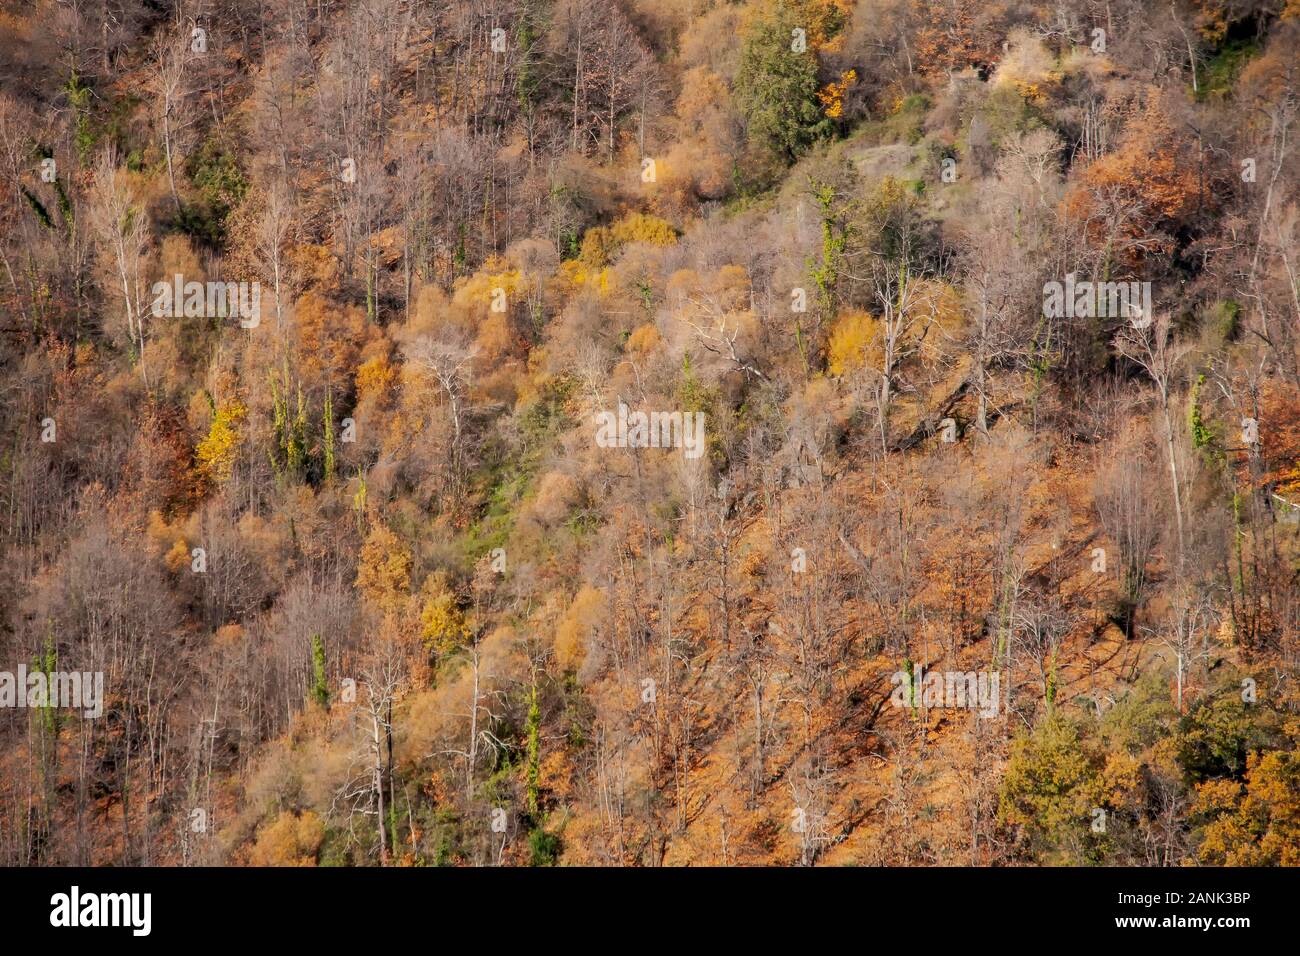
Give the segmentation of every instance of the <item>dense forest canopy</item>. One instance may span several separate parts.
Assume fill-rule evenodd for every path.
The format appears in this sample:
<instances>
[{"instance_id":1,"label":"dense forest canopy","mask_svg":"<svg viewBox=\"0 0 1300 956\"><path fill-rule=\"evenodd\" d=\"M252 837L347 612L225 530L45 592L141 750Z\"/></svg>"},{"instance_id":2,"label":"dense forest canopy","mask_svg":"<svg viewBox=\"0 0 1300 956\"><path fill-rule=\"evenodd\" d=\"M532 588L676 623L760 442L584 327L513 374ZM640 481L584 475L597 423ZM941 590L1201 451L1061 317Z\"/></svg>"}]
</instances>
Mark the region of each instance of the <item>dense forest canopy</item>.
<instances>
[{"instance_id":1,"label":"dense forest canopy","mask_svg":"<svg viewBox=\"0 0 1300 956\"><path fill-rule=\"evenodd\" d=\"M1300 1L1288 0L0 0L0 774L0 865L1300 864Z\"/></svg>"}]
</instances>

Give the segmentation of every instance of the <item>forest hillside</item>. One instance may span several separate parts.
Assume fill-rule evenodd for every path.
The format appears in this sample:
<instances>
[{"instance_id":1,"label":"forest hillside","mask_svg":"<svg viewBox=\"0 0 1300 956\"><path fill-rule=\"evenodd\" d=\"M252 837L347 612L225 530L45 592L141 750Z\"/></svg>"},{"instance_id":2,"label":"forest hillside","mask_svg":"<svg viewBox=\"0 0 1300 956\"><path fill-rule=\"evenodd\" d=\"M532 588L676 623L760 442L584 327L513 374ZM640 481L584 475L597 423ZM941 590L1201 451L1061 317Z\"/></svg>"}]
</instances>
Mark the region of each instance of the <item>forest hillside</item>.
<instances>
[{"instance_id":1,"label":"forest hillside","mask_svg":"<svg viewBox=\"0 0 1300 956\"><path fill-rule=\"evenodd\" d=\"M1300 0L0 0L0 617L0 865L1300 865Z\"/></svg>"}]
</instances>

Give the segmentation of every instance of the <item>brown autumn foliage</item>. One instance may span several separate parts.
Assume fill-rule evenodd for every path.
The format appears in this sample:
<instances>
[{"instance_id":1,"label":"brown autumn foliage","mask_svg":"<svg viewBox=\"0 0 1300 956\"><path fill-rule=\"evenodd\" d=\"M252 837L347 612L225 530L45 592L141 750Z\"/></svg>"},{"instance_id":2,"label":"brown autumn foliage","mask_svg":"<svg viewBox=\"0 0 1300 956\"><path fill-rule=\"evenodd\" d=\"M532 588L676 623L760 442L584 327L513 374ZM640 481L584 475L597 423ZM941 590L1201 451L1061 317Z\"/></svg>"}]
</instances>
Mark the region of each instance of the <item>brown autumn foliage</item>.
<instances>
[{"instance_id":1,"label":"brown autumn foliage","mask_svg":"<svg viewBox=\"0 0 1300 956\"><path fill-rule=\"evenodd\" d=\"M1300 648L1300 214L1296 3L1138 0L1053 7L1000 0L768 0L259 4L36 3L0 5L0 557L0 863L7 865L1287 865L1297 861L1295 668ZM26 671L103 673L102 709L8 703L4 679ZM1147 282L1154 313L1043 310L1047 285ZM191 308L154 307L178 275Z\"/></svg>"}]
</instances>

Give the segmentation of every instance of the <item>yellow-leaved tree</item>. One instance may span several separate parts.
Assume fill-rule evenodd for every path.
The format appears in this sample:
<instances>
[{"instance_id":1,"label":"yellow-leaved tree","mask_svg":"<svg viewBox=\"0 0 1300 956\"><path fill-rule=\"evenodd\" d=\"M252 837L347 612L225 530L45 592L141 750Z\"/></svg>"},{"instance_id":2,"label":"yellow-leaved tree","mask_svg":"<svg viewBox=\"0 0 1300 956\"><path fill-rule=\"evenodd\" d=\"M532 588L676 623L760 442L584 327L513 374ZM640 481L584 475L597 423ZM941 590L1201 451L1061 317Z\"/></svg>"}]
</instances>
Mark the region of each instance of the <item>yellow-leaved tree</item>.
<instances>
[{"instance_id":1,"label":"yellow-leaved tree","mask_svg":"<svg viewBox=\"0 0 1300 956\"><path fill-rule=\"evenodd\" d=\"M250 851L250 862L256 866L315 866L320 847L324 838L324 824L318 814L309 810L297 816L288 811L282 811L273 822L260 830L255 843Z\"/></svg>"},{"instance_id":2,"label":"yellow-leaved tree","mask_svg":"<svg viewBox=\"0 0 1300 956\"><path fill-rule=\"evenodd\" d=\"M247 415L246 406L237 400L228 400L219 406L214 416L207 436L199 442L196 451L198 466L205 477L216 482L223 482L229 479L243 438L242 425Z\"/></svg>"},{"instance_id":3,"label":"yellow-leaved tree","mask_svg":"<svg viewBox=\"0 0 1300 956\"><path fill-rule=\"evenodd\" d=\"M1300 866L1300 752L1276 750L1248 754L1244 785L1233 779L1216 779L1199 784L1193 814L1210 819L1203 830L1198 855L1203 864L1218 866Z\"/></svg>"},{"instance_id":4,"label":"yellow-leaved tree","mask_svg":"<svg viewBox=\"0 0 1300 956\"><path fill-rule=\"evenodd\" d=\"M410 551L388 527L377 523L369 533L361 549L356 585L375 606L386 612L394 612L399 609L409 592L412 557Z\"/></svg>"},{"instance_id":5,"label":"yellow-leaved tree","mask_svg":"<svg viewBox=\"0 0 1300 956\"><path fill-rule=\"evenodd\" d=\"M581 666L587 651L586 645L591 632L605 611L606 605L604 592L585 584L575 596L567 612L557 627L555 642L556 661L562 668L576 670Z\"/></svg>"},{"instance_id":6,"label":"yellow-leaved tree","mask_svg":"<svg viewBox=\"0 0 1300 956\"><path fill-rule=\"evenodd\" d=\"M644 243L656 246L674 245L677 241L677 231L664 219L639 212L632 212L607 227L593 227L584 234L581 250L581 260L595 269L608 264L624 246L634 243Z\"/></svg>"},{"instance_id":7,"label":"yellow-leaved tree","mask_svg":"<svg viewBox=\"0 0 1300 956\"><path fill-rule=\"evenodd\" d=\"M426 647L440 655L449 653L469 642L472 636L472 629L450 586L446 572L440 570L428 575L422 588L421 637Z\"/></svg>"},{"instance_id":8,"label":"yellow-leaved tree","mask_svg":"<svg viewBox=\"0 0 1300 956\"><path fill-rule=\"evenodd\" d=\"M832 376L841 376L869 364L879 365L878 352L879 321L865 312L853 310L842 313L832 328L827 348L827 369Z\"/></svg>"}]
</instances>

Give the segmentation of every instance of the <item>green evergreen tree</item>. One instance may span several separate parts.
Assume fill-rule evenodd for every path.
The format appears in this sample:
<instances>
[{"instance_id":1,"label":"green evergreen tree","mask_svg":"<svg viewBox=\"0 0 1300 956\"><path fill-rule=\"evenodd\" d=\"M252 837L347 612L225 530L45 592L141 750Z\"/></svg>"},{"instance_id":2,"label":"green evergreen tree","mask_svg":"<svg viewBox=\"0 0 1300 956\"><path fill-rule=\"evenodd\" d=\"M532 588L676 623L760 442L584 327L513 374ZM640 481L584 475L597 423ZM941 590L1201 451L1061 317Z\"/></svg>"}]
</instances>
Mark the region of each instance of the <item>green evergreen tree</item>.
<instances>
[{"instance_id":1,"label":"green evergreen tree","mask_svg":"<svg viewBox=\"0 0 1300 956\"><path fill-rule=\"evenodd\" d=\"M330 696L326 674L326 665L324 648L320 635L313 635L311 639L312 673L311 699L324 708L328 708Z\"/></svg>"},{"instance_id":2,"label":"green evergreen tree","mask_svg":"<svg viewBox=\"0 0 1300 956\"><path fill-rule=\"evenodd\" d=\"M306 460L306 409L300 382L297 387L297 409L295 413L286 448L286 459L288 470L295 475L302 475Z\"/></svg>"},{"instance_id":3,"label":"green evergreen tree","mask_svg":"<svg viewBox=\"0 0 1300 956\"><path fill-rule=\"evenodd\" d=\"M527 744L527 807L529 815L536 817L539 807L538 785L540 762L540 731L541 717L535 682L531 689L530 704L526 722Z\"/></svg>"},{"instance_id":4,"label":"green evergreen tree","mask_svg":"<svg viewBox=\"0 0 1300 956\"><path fill-rule=\"evenodd\" d=\"M286 476L301 479L304 474L307 456L307 430L306 405L300 382L296 385L296 409L291 412L289 393L289 376L287 362L279 378L273 372L270 377L272 404L274 446L269 453L271 466L277 478Z\"/></svg>"},{"instance_id":5,"label":"green evergreen tree","mask_svg":"<svg viewBox=\"0 0 1300 956\"><path fill-rule=\"evenodd\" d=\"M324 480L331 481L335 475L334 428L331 391L327 390L325 399L322 425L323 431L324 463Z\"/></svg>"},{"instance_id":6,"label":"green evergreen tree","mask_svg":"<svg viewBox=\"0 0 1300 956\"><path fill-rule=\"evenodd\" d=\"M809 25L799 23L792 7L786 0L776 0L754 23L744 38L736 87L737 102L748 121L751 138L780 161L791 164L813 143L831 132L832 124L823 114L817 98L818 84L816 54L810 49L796 50L795 31Z\"/></svg>"},{"instance_id":7,"label":"green evergreen tree","mask_svg":"<svg viewBox=\"0 0 1300 956\"><path fill-rule=\"evenodd\" d=\"M32 670L44 674L46 685L46 700L39 713L39 719L41 724L51 736L57 736L59 728L59 716L54 697L54 674L58 666L58 656L52 634L47 634L43 652L35 660Z\"/></svg>"}]
</instances>

